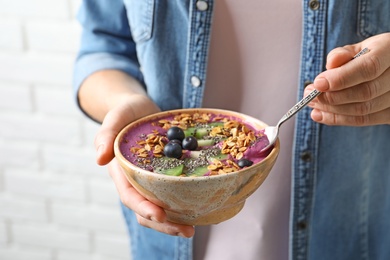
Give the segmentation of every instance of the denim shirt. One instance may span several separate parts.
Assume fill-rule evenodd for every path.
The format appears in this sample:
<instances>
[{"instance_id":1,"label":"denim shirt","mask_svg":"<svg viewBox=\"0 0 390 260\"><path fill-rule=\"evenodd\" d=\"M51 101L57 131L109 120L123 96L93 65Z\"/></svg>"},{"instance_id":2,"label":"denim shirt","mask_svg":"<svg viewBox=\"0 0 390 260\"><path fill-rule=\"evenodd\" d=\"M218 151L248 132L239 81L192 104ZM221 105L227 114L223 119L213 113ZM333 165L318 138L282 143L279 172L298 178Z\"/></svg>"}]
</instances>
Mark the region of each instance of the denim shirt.
<instances>
[{"instance_id":1,"label":"denim shirt","mask_svg":"<svg viewBox=\"0 0 390 260\"><path fill-rule=\"evenodd\" d=\"M296 117L292 172L292 202L290 224L290 259L313 259L318 260L341 259L390 259L390 125L363 127L325 126L311 121L309 108L304 108ZM79 55L75 65L74 84L75 95L83 80L93 72L104 69L118 69L128 73L143 83L149 96L164 110L185 107L201 107L206 79L207 60L214 0L84 0L79 13L79 19L84 29ZM381 33L390 31L390 0L302 0L303 28L298 99L302 97L305 85L325 69L326 55L333 48L362 41L366 38ZM169 236L140 226L130 210L123 207L131 238L133 259L192 259L192 239Z\"/></svg>"}]
</instances>

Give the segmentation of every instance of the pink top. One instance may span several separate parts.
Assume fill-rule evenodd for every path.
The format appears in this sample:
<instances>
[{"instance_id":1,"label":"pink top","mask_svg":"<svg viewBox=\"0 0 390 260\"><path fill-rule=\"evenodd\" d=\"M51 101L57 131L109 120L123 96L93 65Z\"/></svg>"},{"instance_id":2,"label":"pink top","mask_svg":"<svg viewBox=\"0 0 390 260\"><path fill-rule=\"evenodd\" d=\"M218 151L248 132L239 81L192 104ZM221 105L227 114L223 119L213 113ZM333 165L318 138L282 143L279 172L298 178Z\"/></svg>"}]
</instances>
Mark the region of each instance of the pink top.
<instances>
[{"instance_id":1,"label":"pink top","mask_svg":"<svg viewBox=\"0 0 390 260\"><path fill-rule=\"evenodd\" d=\"M229 109L245 113L260 119L268 124L273 125L296 103L301 39L301 0L285 0L263 1L248 0L244 2L235 0L216 0L209 60L207 85L203 107L213 107ZM291 171L291 160L294 119L282 125L280 136L281 148L277 162L266 181L247 201L243 210L231 220L215 225L197 227L195 237L195 260L219 259L266 260L288 259L288 250Z\"/></svg>"}]
</instances>

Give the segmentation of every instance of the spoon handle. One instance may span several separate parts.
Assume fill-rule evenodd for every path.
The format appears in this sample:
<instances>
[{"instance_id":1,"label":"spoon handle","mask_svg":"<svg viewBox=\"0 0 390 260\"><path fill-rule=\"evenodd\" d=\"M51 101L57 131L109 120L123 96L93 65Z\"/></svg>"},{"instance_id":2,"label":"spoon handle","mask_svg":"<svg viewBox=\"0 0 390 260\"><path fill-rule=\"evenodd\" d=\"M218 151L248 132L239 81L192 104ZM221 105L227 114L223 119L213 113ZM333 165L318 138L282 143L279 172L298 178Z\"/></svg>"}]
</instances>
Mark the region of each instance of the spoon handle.
<instances>
[{"instance_id":1,"label":"spoon handle","mask_svg":"<svg viewBox=\"0 0 390 260\"><path fill-rule=\"evenodd\" d=\"M303 108L311 101L323 92L317 91L319 90L314 89L314 90L292 107L279 121L277 125L279 126L294 115ZM356 54L353 58L354 59L368 52L370 50L367 48L365 48L360 51L360 52Z\"/></svg>"},{"instance_id":2,"label":"spoon handle","mask_svg":"<svg viewBox=\"0 0 390 260\"><path fill-rule=\"evenodd\" d=\"M314 89L314 90L296 104L282 117L278 123L279 126L284 122L289 119L299 111L303 108L311 101L323 92L317 91L319 90Z\"/></svg>"}]
</instances>

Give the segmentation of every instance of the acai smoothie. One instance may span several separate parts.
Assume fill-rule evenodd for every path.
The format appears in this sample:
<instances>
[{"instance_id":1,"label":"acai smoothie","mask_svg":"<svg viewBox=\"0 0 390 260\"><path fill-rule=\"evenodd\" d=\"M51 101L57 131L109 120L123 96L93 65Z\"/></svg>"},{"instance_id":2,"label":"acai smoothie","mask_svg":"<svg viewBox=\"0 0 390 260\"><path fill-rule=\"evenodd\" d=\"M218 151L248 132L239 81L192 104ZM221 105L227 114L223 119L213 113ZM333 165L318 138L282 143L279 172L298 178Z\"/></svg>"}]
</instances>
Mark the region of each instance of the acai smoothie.
<instances>
[{"instance_id":1,"label":"acai smoothie","mask_svg":"<svg viewBox=\"0 0 390 260\"><path fill-rule=\"evenodd\" d=\"M120 151L127 160L139 167L155 173L176 176L186 176L190 177L219 175L234 172L262 161L270 152L260 152L268 143L268 139L262 130L257 130L252 126L235 117L217 114L205 113L196 113L192 114L183 113L176 115L157 119L153 121L140 124L126 133L120 144Z\"/></svg>"}]
</instances>

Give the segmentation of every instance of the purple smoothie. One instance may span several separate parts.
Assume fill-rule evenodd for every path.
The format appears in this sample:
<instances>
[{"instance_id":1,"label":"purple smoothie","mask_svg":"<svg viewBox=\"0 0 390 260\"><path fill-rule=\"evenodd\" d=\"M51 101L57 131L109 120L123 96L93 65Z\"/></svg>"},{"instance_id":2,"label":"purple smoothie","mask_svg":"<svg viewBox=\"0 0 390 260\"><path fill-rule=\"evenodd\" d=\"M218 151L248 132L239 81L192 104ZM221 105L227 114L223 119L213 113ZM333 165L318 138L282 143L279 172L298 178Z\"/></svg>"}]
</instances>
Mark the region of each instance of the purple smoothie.
<instances>
[{"instance_id":1,"label":"purple smoothie","mask_svg":"<svg viewBox=\"0 0 390 260\"><path fill-rule=\"evenodd\" d=\"M214 143L210 145L198 146L196 150L190 151L183 149L182 156L178 159L171 159L177 164L168 167L175 167L183 162L184 166L181 176L201 176L214 175L218 172L220 173L235 171L248 166L238 167L240 161L246 160L253 164L261 162L269 153L261 153L260 150L268 144L268 139L262 130L257 130L252 126L235 117L222 115L215 115L207 114L208 121L196 122L196 120L190 121L186 124L178 124L178 122L182 123L182 119L172 116L164 118L155 119L154 121L142 123L128 131L124 136L120 144L120 150L126 159L137 166L153 172L161 173L156 170L156 161L161 161L166 158L163 149L169 141L167 137L167 130L173 126L178 126L186 131L186 136L194 134L190 133L194 128L196 132L205 129L210 133L197 140L201 143L203 139L213 139ZM246 148L231 148L232 143L237 142L236 139L244 140L244 135L246 139L251 139L246 144ZM208 164L202 163L201 165L197 162L199 155L212 154L217 157L208 158ZM190 173L195 169L190 169L192 164L196 164L193 168L201 168L202 172L196 169L197 174ZM232 165L233 170L220 166L220 160L225 165ZM236 130L237 136L228 136L235 128L242 130ZM220 167L214 171L215 167L209 165L217 163ZM222 131L215 137L210 137L220 130ZM224 127L231 125L238 127ZM223 133L230 133L225 136ZM237 156L237 149L240 154Z\"/></svg>"}]
</instances>

